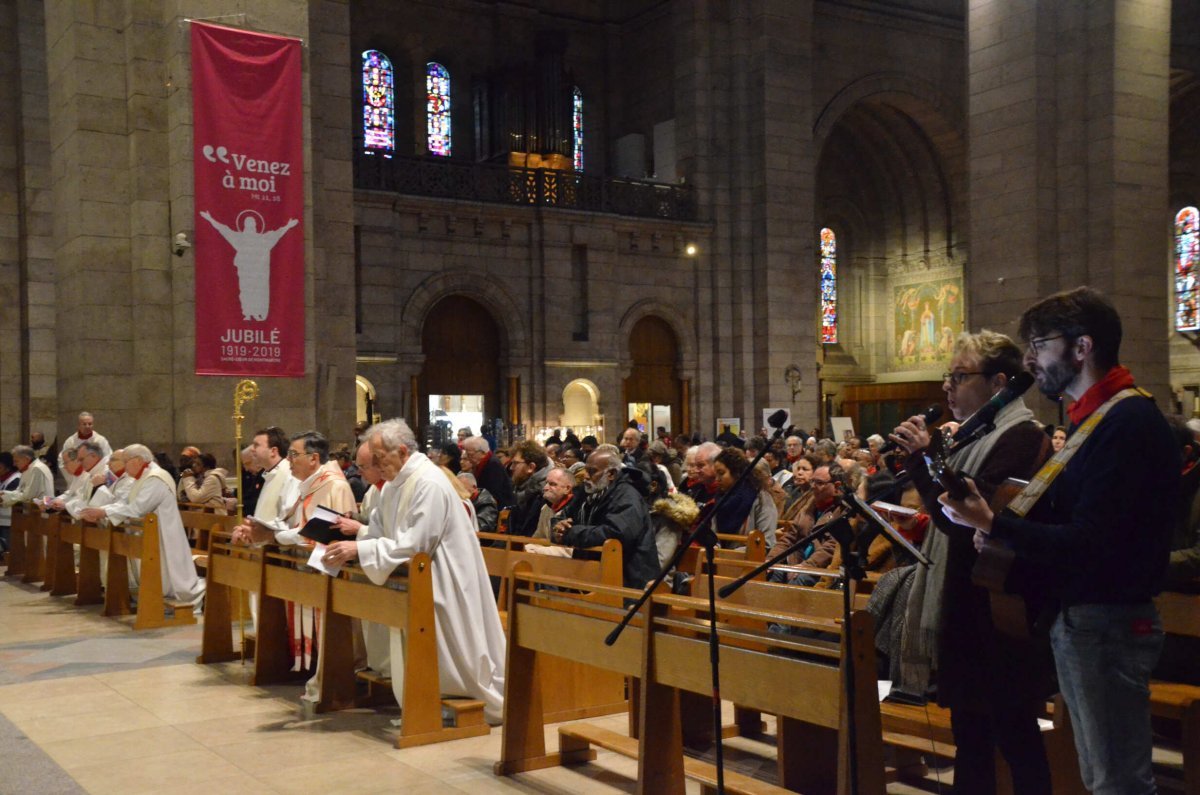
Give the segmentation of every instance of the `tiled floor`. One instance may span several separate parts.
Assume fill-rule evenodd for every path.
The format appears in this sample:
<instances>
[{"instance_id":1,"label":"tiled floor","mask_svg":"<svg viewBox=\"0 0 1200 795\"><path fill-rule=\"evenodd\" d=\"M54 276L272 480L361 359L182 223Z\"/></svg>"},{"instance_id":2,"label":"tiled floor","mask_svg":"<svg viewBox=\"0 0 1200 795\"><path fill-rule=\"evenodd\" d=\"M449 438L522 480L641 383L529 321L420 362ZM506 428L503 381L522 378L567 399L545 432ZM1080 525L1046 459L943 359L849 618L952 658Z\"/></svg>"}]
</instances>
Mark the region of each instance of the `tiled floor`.
<instances>
[{"instance_id":1,"label":"tiled floor","mask_svg":"<svg viewBox=\"0 0 1200 795\"><path fill-rule=\"evenodd\" d=\"M617 793L634 791L635 761L602 751L595 763L574 769L554 768L507 778L494 777L490 768L499 755L500 729L488 736L402 750L391 747L393 711L355 710L304 720L298 708L299 686L262 688L248 686L248 670L236 662L206 667L193 662L200 645L199 626L134 633L129 622L100 618L97 608L75 608L68 599L53 598L32 588L0 579L0 713L44 753L41 772L34 766L28 777L65 773L88 793L131 795L168 791L181 794L328 792L345 793ZM732 767L748 772L760 764L746 752L747 740L731 741L726 755ZM0 793L41 792L36 783L0 777ZM925 786L890 785L889 793L938 792L932 776ZM593 720L617 731L626 729L625 715ZM547 727L547 748L556 747L556 727ZM0 733L0 759L5 756L5 734ZM688 793L700 789L689 782Z\"/></svg>"}]
</instances>

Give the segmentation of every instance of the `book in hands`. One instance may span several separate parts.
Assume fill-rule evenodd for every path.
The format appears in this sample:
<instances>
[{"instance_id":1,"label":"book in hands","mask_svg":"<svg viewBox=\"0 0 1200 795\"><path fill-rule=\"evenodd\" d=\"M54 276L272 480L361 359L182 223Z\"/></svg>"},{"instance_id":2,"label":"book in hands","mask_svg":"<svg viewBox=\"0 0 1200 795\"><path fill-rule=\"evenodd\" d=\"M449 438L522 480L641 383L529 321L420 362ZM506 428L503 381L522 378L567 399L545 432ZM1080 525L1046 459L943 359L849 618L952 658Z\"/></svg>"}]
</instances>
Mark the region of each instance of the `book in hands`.
<instances>
[{"instance_id":1,"label":"book in hands","mask_svg":"<svg viewBox=\"0 0 1200 795\"><path fill-rule=\"evenodd\" d=\"M336 541L347 540L346 536L333 525L342 515L324 506L318 506L304 527L300 529L299 534L304 537L323 545L328 545Z\"/></svg>"}]
</instances>

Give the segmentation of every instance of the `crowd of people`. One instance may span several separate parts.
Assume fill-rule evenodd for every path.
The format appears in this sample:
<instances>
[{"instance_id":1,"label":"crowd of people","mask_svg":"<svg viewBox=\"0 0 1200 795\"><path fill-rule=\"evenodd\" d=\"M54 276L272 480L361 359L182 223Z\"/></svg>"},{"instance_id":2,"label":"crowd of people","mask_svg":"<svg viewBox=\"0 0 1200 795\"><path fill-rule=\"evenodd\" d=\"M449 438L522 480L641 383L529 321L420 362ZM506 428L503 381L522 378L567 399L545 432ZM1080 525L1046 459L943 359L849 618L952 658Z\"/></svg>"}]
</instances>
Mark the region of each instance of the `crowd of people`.
<instances>
[{"instance_id":1,"label":"crowd of people","mask_svg":"<svg viewBox=\"0 0 1200 795\"><path fill-rule=\"evenodd\" d=\"M1103 295L1084 288L1041 301L1021 318L1024 349L1006 335L985 331L960 335L942 385L953 419L937 429L918 414L887 434L837 441L794 429L742 438L726 429L713 440L658 428L652 438L632 422L613 445L558 429L542 443L526 439L504 448L464 427L455 441L422 454L410 427L398 418L356 430L357 448L334 450L323 434L264 427L241 453L245 520L232 528L233 543L307 547L301 532L319 505L334 511L343 538L325 547L321 563L335 568L353 560L378 584L419 552L432 556L442 691L482 699L489 722L499 722L503 698L504 640L481 551L492 532L543 540L526 548L539 554L581 555L613 538L622 545L625 586L641 589L663 569L694 530L707 525L719 543L737 544L757 530L777 563L769 579L801 586L839 588L848 569L879 573L869 609L876 615L882 674L911 695L934 698L949 709L956 748L956 792L994 792L996 749L1008 760L1016 792L1050 793L1049 771L1037 721L1048 695L1060 689L1071 711L1084 781L1093 792L1153 792L1146 682L1156 664L1171 665L1177 654L1158 659L1165 639L1151 600L1159 588L1193 584L1200 575L1200 421L1163 416L1118 361L1120 319ZM79 518L119 523L157 512L162 529L165 592L196 603L203 595L178 518L178 504L232 513L228 474L211 454L190 446L181 452L177 478L170 461L137 443L113 451L86 411L58 454L41 436L0 456L0 507L26 501ZM1030 602L1029 638L1010 638L993 623L988 592L973 581L976 561L1002 539L1016 556L1006 586ZM363 624L361 664L388 674L401 693L402 632ZM1010 384L1027 370L1045 395L1069 401L1067 427L1043 427ZM319 667L319 614L298 609L291 632L296 670ZM954 434L988 406L1000 405L993 418L969 444ZM848 494L874 506L888 525L882 527L848 503ZM965 497L948 484L947 471L965 475ZM0 512L0 543L7 543L7 514ZM1018 492L1002 488L1013 478L1030 483ZM674 585L685 588L689 572L675 572ZM918 565L914 546L934 564ZM315 675L304 697L317 699ZM66 483L55 489L55 468Z\"/></svg>"}]
</instances>

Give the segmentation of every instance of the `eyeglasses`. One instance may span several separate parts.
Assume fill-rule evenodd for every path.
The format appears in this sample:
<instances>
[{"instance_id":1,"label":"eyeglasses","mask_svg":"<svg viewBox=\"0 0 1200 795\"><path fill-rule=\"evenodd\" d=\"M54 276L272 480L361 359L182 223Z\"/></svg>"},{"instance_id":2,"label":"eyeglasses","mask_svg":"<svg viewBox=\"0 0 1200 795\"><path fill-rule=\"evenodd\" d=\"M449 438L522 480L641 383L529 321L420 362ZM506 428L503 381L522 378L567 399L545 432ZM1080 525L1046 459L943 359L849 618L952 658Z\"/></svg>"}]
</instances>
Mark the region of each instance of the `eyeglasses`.
<instances>
[{"instance_id":1,"label":"eyeglasses","mask_svg":"<svg viewBox=\"0 0 1200 795\"><path fill-rule=\"evenodd\" d=\"M289 449L286 456L289 460L297 458L303 455L312 455L304 451L298 451Z\"/></svg>"},{"instance_id":2,"label":"eyeglasses","mask_svg":"<svg viewBox=\"0 0 1200 795\"><path fill-rule=\"evenodd\" d=\"M1045 343L1054 340L1062 338L1066 335L1063 334L1056 335L1031 339L1029 342L1029 346L1035 354L1041 352L1044 348Z\"/></svg>"},{"instance_id":3,"label":"eyeglasses","mask_svg":"<svg viewBox=\"0 0 1200 795\"><path fill-rule=\"evenodd\" d=\"M811 484L817 486L826 486L831 484L833 482L830 480L813 478L809 480Z\"/></svg>"},{"instance_id":4,"label":"eyeglasses","mask_svg":"<svg viewBox=\"0 0 1200 795\"><path fill-rule=\"evenodd\" d=\"M946 372L942 374L943 382L949 382L952 386L957 387L961 385L969 377L975 375L986 375L986 373L979 371L958 371L956 372Z\"/></svg>"}]
</instances>

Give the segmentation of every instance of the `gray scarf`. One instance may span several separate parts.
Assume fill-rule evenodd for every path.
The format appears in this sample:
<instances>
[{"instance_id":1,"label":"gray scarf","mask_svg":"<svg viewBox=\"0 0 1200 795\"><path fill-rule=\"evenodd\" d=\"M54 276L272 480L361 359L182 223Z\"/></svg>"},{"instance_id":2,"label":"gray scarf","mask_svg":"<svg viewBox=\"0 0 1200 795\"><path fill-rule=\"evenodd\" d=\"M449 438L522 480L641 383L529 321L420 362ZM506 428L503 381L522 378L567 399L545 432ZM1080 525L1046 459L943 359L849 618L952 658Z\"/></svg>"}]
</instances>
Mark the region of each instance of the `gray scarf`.
<instances>
[{"instance_id":1,"label":"gray scarf","mask_svg":"<svg viewBox=\"0 0 1200 795\"><path fill-rule=\"evenodd\" d=\"M928 689L932 673L938 669L937 644L941 629L946 563L949 547L948 535L931 526L922 546L922 552L933 562L930 567L918 566L907 604L902 649L900 690L914 694L924 694ZM997 413L994 431L948 457L947 462L954 470L973 477L980 471L998 439L1007 431L1018 424L1034 419L1033 412L1028 409L1020 397Z\"/></svg>"}]
</instances>

